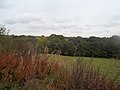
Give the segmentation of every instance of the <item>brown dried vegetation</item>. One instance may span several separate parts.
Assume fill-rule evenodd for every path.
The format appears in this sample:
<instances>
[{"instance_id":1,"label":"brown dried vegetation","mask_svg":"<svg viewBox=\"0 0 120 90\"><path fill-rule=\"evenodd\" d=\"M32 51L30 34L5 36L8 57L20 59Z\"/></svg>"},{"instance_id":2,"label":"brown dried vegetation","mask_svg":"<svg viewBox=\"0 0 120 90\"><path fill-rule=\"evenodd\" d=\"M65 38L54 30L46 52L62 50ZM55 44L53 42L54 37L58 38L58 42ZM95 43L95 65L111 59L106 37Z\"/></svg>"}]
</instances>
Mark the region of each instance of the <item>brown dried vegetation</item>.
<instances>
[{"instance_id":1,"label":"brown dried vegetation","mask_svg":"<svg viewBox=\"0 0 120 90\"><path fill-rule=\"evenodd\" d=\"M56 60L57 61L52 61L48 60L48 59L50 55L46 53L48 53L48 48L46 48L44 52L45 52L45 54L39 55L37 53L28 51L27 54L16 54L13 52L8 53L4 51L1 53L0 58L0 83L1 83L5 86L6 90L12 90L14 86L15 87L19 88L20 87L22 88L19 90L120 90L120 84L119 80L118 82L114 79L110 79L107 77L107 73L106 75L101 74L99 68L96 70L94 70L92 63L88 64L83 63L81 59L77 60L77 62L72 65L74 66L69 67L65 67L66 65Z\"/></svg>"}]
</instances>

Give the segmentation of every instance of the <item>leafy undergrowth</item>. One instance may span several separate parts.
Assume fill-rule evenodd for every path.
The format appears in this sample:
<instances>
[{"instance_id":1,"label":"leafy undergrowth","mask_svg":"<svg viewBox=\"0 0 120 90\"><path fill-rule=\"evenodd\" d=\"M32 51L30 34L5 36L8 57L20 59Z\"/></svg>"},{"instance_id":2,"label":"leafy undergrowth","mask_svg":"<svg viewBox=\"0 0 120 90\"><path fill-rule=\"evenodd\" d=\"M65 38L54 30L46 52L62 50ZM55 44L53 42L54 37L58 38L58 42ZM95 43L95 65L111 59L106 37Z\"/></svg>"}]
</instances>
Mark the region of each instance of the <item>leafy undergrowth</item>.
<instances>
[{"instance_id":1,"label":"leafy undergrowth","mask_svg":"<svg viewBox=\"0 0 120 90\"><path fill-rule=\"evenodd\" d=\"M116 80L118 78L115 76L114 75L113 79L108 78L108 75L106 74L101 74L99 68L99 66L97 70L93 70L93 66L91 62L88 64L83 63L81 59L79 59L70 67L69 65L69 67L62 62L58 60L54 61L55 60L51 61L49 59L48 49L46 48L44 52L46 54L39 55L35 52L32 52L28 51L28 53L24 54L17 54L13 52L8 53L4 51L1 53L0 58L0 90L120 90L120 82ZM116 75L119 76L119 73Z\"/></svg>"}]
</instances>

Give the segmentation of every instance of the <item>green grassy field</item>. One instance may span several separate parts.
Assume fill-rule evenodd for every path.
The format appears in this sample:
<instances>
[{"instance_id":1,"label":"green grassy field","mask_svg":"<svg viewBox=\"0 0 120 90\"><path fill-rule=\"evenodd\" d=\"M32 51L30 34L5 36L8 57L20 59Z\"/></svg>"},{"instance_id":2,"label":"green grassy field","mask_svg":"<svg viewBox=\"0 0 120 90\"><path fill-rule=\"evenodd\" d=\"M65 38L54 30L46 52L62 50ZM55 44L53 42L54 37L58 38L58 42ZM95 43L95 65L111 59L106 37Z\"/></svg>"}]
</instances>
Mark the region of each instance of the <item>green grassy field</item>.
<instances>
[{"instance_id":1,"label":"green grassy field","mask_svg":"<svg viewBox=\"0 0 120 90\"><path fill-rule=\"evenodd\" d=\"M52 60L57 60L66 64L70 67L72 64L76 62L76 60L81 60L86 63L90 63L92 61L93 66L96 70L99 66L100 68L100 72L104 74L108 73L109 76L113 76L119 73L120 71L120 60L112 59L101 58L97 58L83 57L78 57L64 56L52 55L51 54L49 59ZM120 80L120 75L118 76L119 78Z\"/></svg>"}]
</instances>

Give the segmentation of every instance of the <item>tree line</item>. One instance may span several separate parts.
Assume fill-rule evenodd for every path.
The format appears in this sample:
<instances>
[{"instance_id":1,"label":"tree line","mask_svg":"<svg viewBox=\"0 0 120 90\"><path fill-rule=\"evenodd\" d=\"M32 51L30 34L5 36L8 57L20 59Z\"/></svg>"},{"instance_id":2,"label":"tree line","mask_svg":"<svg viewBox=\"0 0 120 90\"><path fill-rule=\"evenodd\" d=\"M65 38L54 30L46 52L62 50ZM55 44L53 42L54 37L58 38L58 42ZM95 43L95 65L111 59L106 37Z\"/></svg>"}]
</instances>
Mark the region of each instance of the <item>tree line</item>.
<instances>
[{"instance_id":1,"label":"tree line","mask_svg":"<svg viewBox=\"0 0 120 90\"><path fill-rule=\"evenodd\" d=\"M84 38L79 36L75 37L66 37L62 35L51 34L50 36L27 36L23 35L19 36L13 35L7 35L6 31L5 33L6 28L5 27L1 27L3 28L0 28L0 50L5 49L9 52L9 51L13 50L17 52L19 51L23 53L24 55L24 53L34 49L38 51L37 52L41 53L43 52L45 47L48 47L49 51L49 53L52 53L54 51L60 51L58 52L62 55L69 56L76 56L93 57L115 58L119 59L120 57L120 36L115 35L111 37L98 37L92 36L88 38Z\"/></svg>"},{"instance_id":2,"label":"tree line","mask_svg":"<svg viewBox=\"0 0 120 90\"><path fill-rule=\"evenodd\" d=\"M120 36L117 36L115 35L111 37L103 37L103 38L92 36L88 38L84 38L79 36L77 37L65 37L62 35L57 35L53 34L48 37L42 36L38 37L38 39L42 44L43 42L42 47L47 46L50 50L51 53L54 50L61 50L61 54L63 55L72 56L79 56L92 57L90 56L97 57L114 58L120 58Z\"/></svg>"}]
</instances>

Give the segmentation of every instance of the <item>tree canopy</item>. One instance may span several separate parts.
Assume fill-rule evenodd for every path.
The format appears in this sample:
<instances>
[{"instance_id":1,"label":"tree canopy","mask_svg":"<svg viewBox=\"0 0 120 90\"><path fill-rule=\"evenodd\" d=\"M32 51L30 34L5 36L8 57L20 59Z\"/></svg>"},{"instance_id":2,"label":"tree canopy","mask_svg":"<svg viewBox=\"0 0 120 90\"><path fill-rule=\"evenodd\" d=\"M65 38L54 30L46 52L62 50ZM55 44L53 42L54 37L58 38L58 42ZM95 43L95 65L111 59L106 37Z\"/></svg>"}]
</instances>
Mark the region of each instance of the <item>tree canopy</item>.
<instances>
[{"instance_id":1,"label":"tree canopy","mask_svg":"<svg viewBox=\"0 0 120 90\"><path fill-rule=\"evenodd\" d=\"M72 56L82 56L89 57L93 56L96 57L113 58L120 58L120 36L115 35L111 37L101 37L103 38L92 36L88 38L84 38L79 36L77 37L65 37L62 35L57 35L53 34L49 36L23 36L25 35L19 36L9 35L9 40L8 38L6 39L2 37L0 39L0 45L3 47L7 47L7 49L12 48L10 49L22 51L27 51L37 47L37 49L39 52L43 52L45 47L48 47L49 49L49 53L51 53L55 50L59 50L61 51L61 55ZM2 36L3 34L5 35L4 29L6 30L6 28L3 28L3 32L1 32Z\"/></svg>"}]
</instances>

